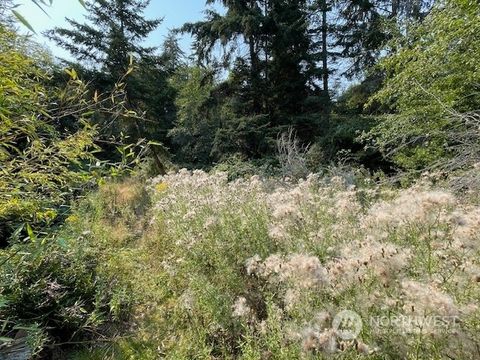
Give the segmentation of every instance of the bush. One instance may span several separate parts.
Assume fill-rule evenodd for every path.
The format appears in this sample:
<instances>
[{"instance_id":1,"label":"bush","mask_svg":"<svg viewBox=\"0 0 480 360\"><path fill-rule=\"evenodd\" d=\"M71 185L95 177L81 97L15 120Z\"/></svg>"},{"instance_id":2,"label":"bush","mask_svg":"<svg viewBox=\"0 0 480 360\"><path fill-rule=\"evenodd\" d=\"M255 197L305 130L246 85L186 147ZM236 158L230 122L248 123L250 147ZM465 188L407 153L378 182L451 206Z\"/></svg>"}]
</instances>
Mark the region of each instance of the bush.
<instances>
[{"instance_id":1,"label":"bush","mask_svg":"<svg viewBox=\"0 0 480 360\"><path fill-rule=\"evenodd\" d=\"M353 114L351 115L332 115L325 127L324 132L312 145L309 163L309 169L313 172L319 172L322 168L331 164L352 163L363 166L372 171L380 170L388 173L391 171L392 163L384 158L380 151L369 144L364 142L361 136L363 133L368 132L379 123L377 117L358 115Z\"/></svg>"},{"instance_id":2,"label":"bush","mask_svg":"<svg viewBox=\"0 0 480 360\"><path fill-rule=\"evenodd\" d=\"M74 70L67 70L70 79L64 87L46 86L50 79L50 59L34 44L0 24L0 157L0 281L1 357L7 341L4 337L14 337L26 329L30 334L31 350L35 352L64 343L70 343L98 335L106 322L121 317L125 303L123 294L124 290L107 271L103 273L100 248L90 243L84 229L69 232L61 227L69 213L71 204L84 192L95 187L104 174L121 175L136 157L131 147L117 146L124 156L121 164L105 164L96 158L98 134L96 128L89 121L93 115L100 113L104 116L121 117L126 115L123 87L119 84L108 97L98 93L91 99L87 85L79 80Z\"/></svg>"},{"instance_id":3,"label":"bush","mask_svg":"<svg viewBox=\"0 0 480 360\"><path fill-rule=\"evenodd\" d=\"M130 274L126 273L125 263L135 260L127 246L142 234L150 205L150 199L140 179L132 179L104 184L75 205L64 226L48 237L36 237L30 228L28 238L0 252L0 317L5 325L1 336L14 337L18 330L26 328L32 338L31 345L36 353L49 354L56 353L78 342L95 342L100 337L104 340L112 340L119 334L124 332L123 322L129 318L134 300Z\"/></svg>"},{"instance_id":4,"label":"bush","mask_svg":"<svg viewBox=\"0 0 480 360\"><path fill-rule=\"evenodd\" d=\"M54 238L29 240L27 244L17 244L0 253L0 298L2 305L0 309L0 317L4 322L2 336L13 338L19 329L25 329L35 338L33 352L38 353L47 348L54 349L60 344L68 345L78 341L96 338L105 323L120 319L125 303L117 297L121 291L114 279L103 276L98 272L98 256L82 236L77 239Z\"/></svg>"},{"instance_id":5,"label":"bush","mask_svg":"<svg viewBox=\"0 0 480 360\"><path fill-rule=\"evenodd\" d=\"M278 160L274 158L265 158L258 160L248 160L244 155L237 153L224 158L223 160L212 168L212 172L224 172L228 174L229 181L241 178L247 178L256 175L267 177L273 176L279 174Z\"/></svg>"}]
</instances>

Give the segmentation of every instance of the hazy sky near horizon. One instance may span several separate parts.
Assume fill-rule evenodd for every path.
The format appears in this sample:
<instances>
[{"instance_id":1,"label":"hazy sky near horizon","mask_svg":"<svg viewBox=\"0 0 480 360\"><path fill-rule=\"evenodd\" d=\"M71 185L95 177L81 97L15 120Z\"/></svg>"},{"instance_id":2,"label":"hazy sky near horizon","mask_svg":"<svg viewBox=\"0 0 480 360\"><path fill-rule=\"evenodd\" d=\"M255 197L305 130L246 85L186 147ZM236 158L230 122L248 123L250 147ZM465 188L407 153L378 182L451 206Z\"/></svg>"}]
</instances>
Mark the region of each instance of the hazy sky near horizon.
<instances>
[{"instance_id":1,"label":"hazy sky near horizon","mask_svg":"<svg viewBox=\"0 0 480 360\"><path fill-rule=\"evenodd\" d=\"M81 5L78 0L54 0L52 6L45 9L49 16L45 14L29 0L22 0L18 2L22 5L17 10L29 21L37 33L33 38L39 43L45 45L51 50L54 55L62 58L71 59L68 53L41 35L43 31L57 27L69 27L64 18L68 17L75 20L80 23L84 23L84 18L86 11ZM163 18L164 20L157 30L151 33L145 43L147 46L160 46L170 29L177 28L187 22L192 22L200 20L204 18L203 11L206 9L205 0L151 0L150 4L145 12L146 19L159 18ZM190 55L191 38L187 35L181 39L181 46L186 53ZM22 31L27 32L29 31L22 26Z\"/></svg>"}]
</instances>

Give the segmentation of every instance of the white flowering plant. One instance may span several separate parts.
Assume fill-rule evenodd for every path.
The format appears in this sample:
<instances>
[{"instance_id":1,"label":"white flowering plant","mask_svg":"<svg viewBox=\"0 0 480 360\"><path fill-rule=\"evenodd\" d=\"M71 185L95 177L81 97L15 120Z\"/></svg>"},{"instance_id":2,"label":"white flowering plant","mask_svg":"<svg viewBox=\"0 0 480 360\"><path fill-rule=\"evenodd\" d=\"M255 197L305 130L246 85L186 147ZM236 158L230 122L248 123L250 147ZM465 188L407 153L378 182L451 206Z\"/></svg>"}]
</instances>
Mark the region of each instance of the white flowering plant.
<instances>
[{"instance_id":1,"label":"white flowering plant","mask_svg":"<svg viewBox=\"0 0 480 360\"><path fill-rule=\"evenodd\" d=\"M118 358L129 355L142 359L171 358L279 359L338 358L344 359L373 358L478 358L479 332L480 266L478 262L480 247L480 209L478 197L459 195L424 182L404 190L374 185L358 188L343 178L311 175L304 180L294 181L263 178L256 176L229 181L227 174L183 170L127 187L121 197L129 203L128 192L145 187L150 208L139 217L117 212L115 223L98 226L98 219L80 221L97 241L112 248L106 267L128 282L136 302L132 316L134 325L130 338L117 341L114 353L101 348L88 352L89 358ZM347 309L362 321L353 338L345 338L345 329L339 329L338 315ZM116 243L111 239L134 230L139 234ZM122 234L116 234L112 228L124 226Z\"/></svg>"}]
</instances>

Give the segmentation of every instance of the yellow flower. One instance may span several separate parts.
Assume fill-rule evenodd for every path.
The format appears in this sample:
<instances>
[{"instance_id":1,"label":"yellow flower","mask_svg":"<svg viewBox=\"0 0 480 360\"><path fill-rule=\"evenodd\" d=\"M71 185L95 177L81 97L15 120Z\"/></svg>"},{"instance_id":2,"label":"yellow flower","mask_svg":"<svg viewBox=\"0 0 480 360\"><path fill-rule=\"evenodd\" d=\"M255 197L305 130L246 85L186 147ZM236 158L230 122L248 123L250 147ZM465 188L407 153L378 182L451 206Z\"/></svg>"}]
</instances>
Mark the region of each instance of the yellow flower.
<instances>
[{"instance_id":1,"label":"yellow flower","mask_svg":"<svg viewBox=\"0 0 480 360\"><path fill-rule=\"evenodd\" d=\"M164 182L162 182L156 185L156 190L159 192L163 192L167 190L168 188L168 184Z\"/></svg>"},{"instance_id":2,"label":"yellow flower","mask_svg":"<svg viewBox=\"0 0 480 360\"><path fill-rule=\"evenodd\" d=\"M74 215L71 215L65 220L69 223L73 223L78 221L79 220L78 216Z\"/></svg>"}]
</instances>

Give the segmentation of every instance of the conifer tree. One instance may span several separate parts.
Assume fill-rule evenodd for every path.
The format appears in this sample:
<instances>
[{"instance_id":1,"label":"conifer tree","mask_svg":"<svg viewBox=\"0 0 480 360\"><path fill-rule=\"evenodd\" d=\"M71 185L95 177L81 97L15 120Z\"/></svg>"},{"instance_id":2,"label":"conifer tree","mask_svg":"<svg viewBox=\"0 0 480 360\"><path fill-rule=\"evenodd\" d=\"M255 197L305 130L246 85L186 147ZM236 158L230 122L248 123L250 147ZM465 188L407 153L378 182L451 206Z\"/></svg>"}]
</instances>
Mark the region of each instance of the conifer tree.
<instances>
[{"instance_id":1,"label":"conifer tree","mask_svg":"<svg viewBox=\"0 0 480 360\"><path fill-rule=\"evenodd\" d=\"M249 139L256 137L273 139L282 128L293 126L307 134L312 135L312 118L305 116L307 111L306 100L312 96L318 96L316 61L312 50L314 45L309 35L308 0L251 0L247 1L235 0L220 1L227 11L222 15L212 10L208 11L206 20L191 24L185 24L182 30L193 34L199 61L211 61L212 50L217 45L223 46L225 55L223 61L231 71L225 86L229 87L230 101L229 113L237 118L223 123L229 125L230 132L237 132L241 129L249 128ZM225 135L226 129L221 129L222 138L234 141L239 138L240 134ZM260 144L250 144L245 152L251 155L257 153ZM264 136L257 136L261 130ZM217 1L209 0L210 5Z\"/></svg>"},{"instance_id":2,"label":"conifer tree","mask_svg":"<svg viewBox=\"0 0 480 360\"><path fill-rule=\"evenodd\" d=\"M115 80L122 76L127 70L130 56L142 59L153 54L155 48L142 46L141 42L154 30L160 25L161 19L148 20L143 17L143 13L150 0L96 0L86 4L88 12L86 17L87 23L82 24L74 20L66 18L71 28L54 28L45 34L60 46L68 51L80 62L86 62L106 72Z\"/></svg>"},{"instance_id":3,"label":"conifer tree","mask_svg":"<svg viewBox=\"0 0 480 360\"><path fill-rule=\"evenodd\" d=\"M96 0L86 4L88 12L85 24L67 18L70 28L55 28L45 34L61 47L69 51L83 66L90 70L87 77L99 89L109 88L122 78L125 83L126 106L142 116L122 119L113 124L101 127L114 136L127 135L133 144L142 139L158 142L168 141L166 136L175 116L174 90L168 83L169 72L164 63L164 57L156 54L156 48L143 46L142 43L148 35L158 27L162 20L158 19L148 20L142 15L151 0ZM157 151L152 148L159 171L163 171ZM132 58L135 64L134 71L124 78L128 71ZM107 147L106 153L115 154L116 150ZM175 61L169 58L169 62Z\"/></svg>"},{"instance_id":4,"label":"conifer tree","mask_svg":"<svg viewBox=\"0 0 480 360\"><path fill-rule=\"evenodd\" d=\"M333 45L341 49L341 57L351 61L351 67L344 73L348 76L357 76L375 64L384 49L385 43L394 36L406 31L409 22L422 20L430 10L436 0L336 0L335 6L338 13L338 22L335 33L337 41Z\"/></svg>"}]
</instances>

